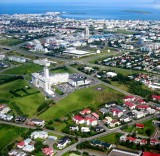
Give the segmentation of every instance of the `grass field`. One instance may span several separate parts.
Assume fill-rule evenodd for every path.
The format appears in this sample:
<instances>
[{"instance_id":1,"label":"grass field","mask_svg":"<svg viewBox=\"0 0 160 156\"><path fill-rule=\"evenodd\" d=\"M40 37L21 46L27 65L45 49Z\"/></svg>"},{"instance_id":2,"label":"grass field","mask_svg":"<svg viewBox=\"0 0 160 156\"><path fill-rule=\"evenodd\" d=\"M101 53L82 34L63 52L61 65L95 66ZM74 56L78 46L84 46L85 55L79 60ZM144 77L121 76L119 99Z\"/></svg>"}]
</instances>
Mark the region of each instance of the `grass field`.
<instances>
[{"instance_id":1,"label":"grass field","mask_svg":"<svg viewBox=\"0 0 160 156\"><path fill-rule=\"evenodd\" d=\"M21 135L27 131L27 129L25 128L21 128L13 126L8 125L0 124L0 151L6 146L12 142L20 137L20 135Z\"/></svg>"},{"instance_id":2,"label":"grass field","mask_svg":"<svg viewBox=\"0 0 160 156\"><path fill-rule=\"evenodd\" d=\"M98 139L104 142L107 142L112 144L116 144L120 136L124 135L120 133L113 133L111 134L110 134L100 138Z\"/></svg>"},{"instance_id":3,"label":"grass field","mask_svg":"<svg viewBox=\"0 0 160 156\"><path fill-rule=\"evenodd\" d=\"M1 73L4 74L12 74L15 75L13 74L18 75L22 75L31 74L31 73L39 71L43 69L43 67L39 65L31 63L27 63L20 65L17 67L10 69L6 70L3 72Z\"/></svg>"},{"instance_id":4,"label":"grass field","mask_svg":"<svg viewBox=\"0 0 160 156\"><path fill-rule=\"evenodd\" d=\"M59 67L61 68L51 69L50 70L51 75L52 74L61 73L74 73L74 71L72 71L72 70L65 67Z\"/></svg>"},{"instance_id":5,"label":"grass field","mask_svg":"<svg viewBox=\"0 0 160 156\"><path fill-rule=\"evenodd\" d=\"M123 131L128 132L130 132L128 133L132 132L135 127L136 126L131 125L133 126L128 126L127 128L123 128Z\"/></svg>"},{"instance_id":6,"label":"grass field","mask_svg":"<svg viewBox=\"0 0 160 156\"><path fill-rule=\"evenodd\" d=\"M27 115L31 116L35 114L38 107L40 105L45 102L45 97L40 93L36 93L37 90L32 88L27 91L30 92L35 92L34 94L25 96L23 97L14 97L14 95L10 93L11 88L12 89L23 88L26 86L28 86L28 84L25 80L19 79L21 80L16 80L11 82L0 85L0 95L1 95L0 99L9 100L10 102L9 106L14 110L14 108L12 104L10 103L15 102L17 105L21 110L24 114L29 114Z\"/></svg>"},{"instance_id":7,"label":"grass field","mask_svg":"<svg viewBox=\"0 0 160 156\"><path fill-rule=\"evenodd\" d=\"M96 109L97 109L98 106L108 101L113 101L116 99L120 98L120 94L117 94L117 92L113 90L102 85L98 85L96 86L79 90L76 91L72 93L60 101L55 105L51 107L45 112L39 116L39 118L47 120L52 120L52 119L61 117L66 115L74 111L84 109L82 108L90 107ZM98 91L97 89L98 87L102 87L103 89L102 91Z\"/></svg>"},{"instance_id":8,"label":"grass field","mask_svg":"<svg viewBox=\"0 0 160 156\"><path fill-rule=\"evenodd\" d=\"M122 84L120 83L115 81L111 81L111 85L115 86L125 91L129 91L129 86L125 85L126 84Z\"/></svg>"},{"instance_id":9,"label":"grass field","mask_svg":"<svg viewBox=\"0 0 160 156\"><path fill-rule=\"evenodd\" d=\"M24 41L17 39L12 39L14 38L10 39L6 39L0 40L0 45L12 46L15 45L22 43Z\"/></svg>"}]
</instances>

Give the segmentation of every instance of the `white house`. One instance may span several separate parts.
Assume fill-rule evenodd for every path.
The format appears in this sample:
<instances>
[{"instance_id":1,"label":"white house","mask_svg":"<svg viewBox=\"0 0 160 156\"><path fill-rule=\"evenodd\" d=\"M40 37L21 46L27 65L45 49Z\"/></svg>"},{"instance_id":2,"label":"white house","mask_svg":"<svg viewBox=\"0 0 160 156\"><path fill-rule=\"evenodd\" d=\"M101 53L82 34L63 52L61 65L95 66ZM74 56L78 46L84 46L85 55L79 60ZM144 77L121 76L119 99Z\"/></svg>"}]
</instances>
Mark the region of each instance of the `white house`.
<instances>
[{"instance_id":1,"label":"white house","mask_svg":"<svg viewBox=\"0 0 160 156\"><path fill-rule=\"evenodd\" d=\"M57 147L60 149L62 149L66 147L66 145L70 143L71 142L70 138L66 137L64 137L58 141Z\"/></svg>"},{"instance_id":2,"label":"white house","mask_svg":"<svg viewBox=\"0 0 160 156\"><path fill-rule=\"evenodd\" d=\"M33 152L35 149L33 145L28 145L24 147L23 150L23 151L28 152Z\"/></svg>"},{"instance_id":3,"label":"white house","mask_svg":"<svg viewBox=\"0 0 160 156\"><path fill-rule=\"evenodd\" d=\"M88 127L81 127L81 132L90 132L90 128Z\"/></svg>"},{"instance_id":4,"label":"white house","mask_svg":"<svg viewBox=\"0 0 160 156\"><path fill-rule=\"evenodd\" d=\"M107 77L111 77L112 78L116 76L117 76L117 74L113 72L108 72L106 73Z\"/></svg>"},{"instance_id":5,"label":"white house","mask_svg":"<svg viewBox=\"0 0 160 156\"><path fill-rule=\"evenodd\" d=\"M35 139L39 138L44 139L48 138L48 132L42 131L36 131L32 133L31 136L32 139Z\"/></svg>"}]
</instances>

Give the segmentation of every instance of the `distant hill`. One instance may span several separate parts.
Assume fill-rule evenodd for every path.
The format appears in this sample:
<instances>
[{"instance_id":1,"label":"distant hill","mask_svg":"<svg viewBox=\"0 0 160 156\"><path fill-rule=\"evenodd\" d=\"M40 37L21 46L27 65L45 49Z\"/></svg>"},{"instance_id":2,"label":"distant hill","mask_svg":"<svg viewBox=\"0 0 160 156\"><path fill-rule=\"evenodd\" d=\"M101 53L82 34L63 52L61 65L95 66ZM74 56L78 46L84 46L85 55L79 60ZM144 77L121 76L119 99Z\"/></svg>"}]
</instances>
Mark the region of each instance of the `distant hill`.
<instances>
[{"instance_id":1,"label":"distant hill","mask_svg":"<svg viewBox=\"0 0 160 156\"><path fill-rule=\"evenodd\" d=\"M154 0L153 3L153 4L158 5L160 5L160 0Z\"/></svg>"}]
</instances>

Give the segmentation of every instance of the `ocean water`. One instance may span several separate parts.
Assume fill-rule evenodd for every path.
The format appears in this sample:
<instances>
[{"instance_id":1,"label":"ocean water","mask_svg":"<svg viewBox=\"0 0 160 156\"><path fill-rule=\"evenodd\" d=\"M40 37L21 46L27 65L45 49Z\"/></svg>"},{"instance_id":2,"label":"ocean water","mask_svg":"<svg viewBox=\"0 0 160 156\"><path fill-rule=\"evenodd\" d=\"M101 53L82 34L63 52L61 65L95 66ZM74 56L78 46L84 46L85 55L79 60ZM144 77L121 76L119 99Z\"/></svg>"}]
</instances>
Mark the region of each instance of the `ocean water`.
<instances>
[{"instance_id":1,"label":"ocean water","mask_svg":"<svg viewBox=\"0 0 160 156\"><path fill-rule=\"evenodd\" d=\"M48 2L34 3L36 2L30 3L1 3L0 1L0 14L4 14L27 13L42 13L56 11L62 12L66 12L67 13L61 16L64 18L85 19L109 19L138 20L160 20L160 9L156 8L149 4L121 4L102 2L104 3L82 3L78 2L73 2Z\"/></svg>"}]
</instances>

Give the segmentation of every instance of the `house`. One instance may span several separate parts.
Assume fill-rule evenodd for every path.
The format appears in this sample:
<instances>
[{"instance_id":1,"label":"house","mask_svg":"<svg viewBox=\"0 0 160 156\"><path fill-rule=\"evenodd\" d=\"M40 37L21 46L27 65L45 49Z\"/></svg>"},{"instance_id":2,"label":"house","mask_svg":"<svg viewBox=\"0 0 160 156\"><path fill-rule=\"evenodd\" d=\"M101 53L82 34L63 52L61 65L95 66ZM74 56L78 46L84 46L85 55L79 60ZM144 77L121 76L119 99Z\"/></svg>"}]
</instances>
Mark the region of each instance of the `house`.
<instances>
[{"instance_id":1,"label":"house","mask_svg":"<svg viewBox=\"0 0 160 156\"><path fill-rule=\"evenodd\" d=\"M30 144L32 141L30 138L26 138L28 139L24 140L25 146Z\"/></svg>"},{"instance_id":2,"label":"house","mask_svg":"<svg viewBox=\"0 0 160 156\"><path fill-rule=\"evenodd\" d=\"M148 110L147 108L147 112L150 114L154 114L155 113L155 109L153 109L149 108Z\"/></svg>"},{"instance_id":3,"label":"house","mask_svg":"<svg viewBox=\"0 0 160 156\"><path fill-rule=\"evenodd\" d=\"M23 141L22 141L18 143L17 146L17 147L21 149L25 146L25 142Z\"/></svg>"},{"instance_id":4,"label":"house","mask_svg":"<svg viewBox=\"0 0 160 156\"><path fill-rule=\"evenodd\" d=\"M120 137L120 141L122 141L126 142L127 138L127 135L123 135Z\"/></svg>"},{"instance_id":5,"label":"house","mask_svg":"<svg viewBox=\"0 0 160 156\"><path fill-rule=\"evenodd\" d=\"M122 111L118 109L112 109L113 116L116 116L121 117L123 115L123 111Z\"/></svg>"},{"instance_id":6,"label":"house","mask_svg":"<svg viewBox=\"0 0 160 156\"><path fill-rule=\"evenodd\" d=\"M152 100L155 101L160 101L160 95L152 95Z\"/></svg>"},{"instance_id":7,"label":"house","mask_svg":"<svg viewBox=\"0 0 160 156\"><path fill-rule=\"evenodd\" d=\"M151 139L150 142L151 145L156 145L160 144L160 141L156 139Z\"/></svg>"},{"instance_id":8,"label":"house","mask_svg":"<svg viewBox=\"0 0 160 156\"><path fill-rule=\"evenodd\" d=\"M19 123L23 123L26 119L27 118L22 116L19 116L15 117L15 122Z\"/></svg>"},{"instance_id":9,"label":"house","mask_svg":"<svg viewBox=\"0 0 160 156\"><path fill-rule=\"evenodd\" d=\"M136 105L132 103L127 101L127 102L124 103L124 105L125 105L130 109L135 109L136 107Z\"/></svg>"},{"instance_id":10,"label":"house","mask_svg":"<svg viewBox=\"0 0 160 156\"><path fill-rule=\"evenodd\" d=\"M137 123L136 122L135 127L138 128L144 129L145 125L144 124Z\"/></svg>"},{"instance_id":11,"label":"house","mask_svg":"<svg viewBox=\"0 0 160 156\"><path fill-rule=\"evenodd\" d=\"M111 127L115 127L121 124L120 123L118 120L112 120L109 125Z\"/></svg>"},{"instance_id":12,"label":"house","mask_svg":"<svg viewBox=\"0 0 160 156\"><path fill-rule=\"evenodd\" d=\"M48 136L48 132L42 131L33 131L35 132L31 133L31 138L34 139L41 138L42 139L46 139Z\"/></svg>"},{"instance_id":13,"label":"house","mask_svg":"<svg viewBox=\"0 0 160 156\"><path fill-rule=\"evenodd\" d=\"M6 121L10 121L14 118L13 117L12 115L5 115L7 116L3 119Z\"/></svg>"},{"instance_id":14,"label":"house","mask_svg":"<svg viewBox=\"0 0 160 156\"><path fill-rule=\"evenodd\" d=\"M70 131L79 131L79 127L77 126L70 126Z\"/></svg>"},{"instance_id":15,"label":"house","mask_svg":"<svg viewBox=\"0 0 160 156\"><path fill-rule=\"evenodd\" d=\"M95 126L97 125L97 120L93 118L89 117L87 117L84 119L86 124L88 125Z\"/></svg>"},{"instance_id":16,"label":"house","mask_svg":"<svg viewBox=\"0 0 160 156\"><path fill-rule=\"evenodd\" d=\"M81 127L81 132L90 132L90 128L88 127Z\"/></svg>"},{"instance_id":17,"label":"house","mask_svg":"<svg viewBox=\"0 0 160 156\"><path fill-rule=\"evenodd\" d=\"M5 104L1 104L0 107L0 113L2 114L6 114L10 111L12 110Z\"/></svg>"},{"instance_id":18,"label":"house","mask_svg":"<svg viewBox=\"0 0 160 156\"><path fill-rule=\"evenodd\" d=\"M28 146L23 147L23 151L28 152L29 152L29 153L34 151L35 149L33 145L26 145Z\"/></svg>"},{"instance_id":19,"label":"house","mask_svg":"<svg viewBox=\"0 0 160 156\"><path fill-rule=\"evenodd\" d=\"M70 138L65 136L66 137L64 137L60 139L59 140L57 146L57 148L62 149L66 147L66 145L70 143L71 142Z\"/></svg>"},{"instance_id":20,"label":"house","mask_svg":"<svg viewBox=\"0 0 160 156\"><path fill-rule=\"evenodd\" d=\"M78 115L73 117L73 121L77 124L84 124L85 122L84 118L81 116Z\"/></svg>"},{"instance_id":21,"label":"house","mask_svg":"<svg viewBox=\"0 0 160 156\"><path fill-rule=\"evenodd\" d=\"M147 140L143 139L140 141L140 145L146 145L148 143Z\"/></svg>"},{"instance_id":22,"label":"house","mask_svg":"<svg viewBox=\"0 0 160 156\"><path fill-rule=\"evenodd\" d=\"M136 140L136 138L129 136L131 137L127 137L127 140L130 142L135 142Z\"/></svg>"},{"instance_id":23,"label":"house","mask_svg":"<svg viewBox=\"0 0 160 156\"><path fill-rule=\"evenodd\" d=\"M108 109L104 108L100 108L99 110L103 115L109 113L110 111Z\"/></svg>"},{"instance_id":24,"label":"house","mask_svg":"<svg viewBox=\"0 0 160 156\"><path fill-rule=\"evenodd\" d=\"M89 143L93 146L99 146L100 148L104 148L111 149L113 147L112 144L111 144L104 142L103 142L99 140L93 140Z\"/></svg>"},{"instance_id":25,"label":"house","mask_svg":"<svg viewBox=\"0 0 160 156\"><path fill-rule=\"evenodd\" d=\"M123 115L120 119L121 122L125 122L126 123L131 121L132 119L131 120L130 116L126 115L124 117Z\"/></svg>"},{"instance_id":26,"label":"house","mask_svg":"<svg viewBox=\"0 0 160 156\"><path fill-rule=\"evenodd\" d=\"M127 96L123 98L124 102L128 102L126 101L130 102L135 100L136 98L134 96L130 95L128 96Z\"/></svg>"},{"instance_id":27,"label":"house","mask_svg":"<svg viewBox=\"0 0 160 156\"><path fill-rule=\"evenodd\" d=\"M137 99L137 102L141 104L146 104L146 102L142 99Z\"/></svg>"},{"instance_id":28,"label":"house","mask_svg":"<svg viewBox=\"0 0 160 156\"><path fill-rule=\"evenodd\" d=\"M132 110L132 112L134 115L134 117L138 119L144 117L145 116L144 112L139 111L135 110Z\"/></svg>"},{"instance_id":29,"label":"house","mask_svg":"<svg viewBox=\"0 0 160 156\"><path fill-rule=\"evenodd\" d=\"M85 109L79 113L82 115L90 114L91 112L91 110L89 109Z\"/></svg>"},{"instance_id":30,"label":"house","mask_svg":"<svg viewBox=\"0 0 160 156\"><path fill-rule=\"evenodd\" d=\"M47 156L53 156L54 154L53 149L51 148L43 148L42 151L43 154Z\"/></svg>"},{"instance_id":31,"label":"house","mask_svg":"<svg viewBox=\"0 0 160 156\"><path fill-rule=\"evenodd\" d=\"M27 123L31 125L42 126L42 128L45 124L45 121L40 119L31 119L29 123Z\"/></svg>"},{"instance_id":32,"label":"house","mask_svg":"<svg viewBox=\"0 0 160 156\"><path fill-rule=\"evenodd\" d=\"M106 108L115 107L116 105L116 103L115 102L111 102L106 104L105 105Z\"/></svg>"},{"instance_id":33,"label":"house","mask_svg":"<svg viewBox=\"0 0 160 156\"><path fill-rule=\"evenodd\" d=\"M92 116L93 116L97 119L99 119L99 115L94 112L93 111Z\"/></svg>"},{"instance_id":34,"label":"house","mask_svg":"<svg viewBox=\"0 0 160 156\"><path fill-rule=\"evenodd\" d=\"M146 110L150 108L148 105L137 105L136 108L140 110Z\"/></svg>"},{"instance_id":35,"label":"house","mask_svg":"<svg viewBox=\"0 0 160 156\"><path fill-rule=\"evenodd\" d=\"M105 117L107 124L110 124L113 119L111 117L107 116L108 117Z\"/></svg>"},{"instance_id":36,"label":"house","mask_svg":"<svg viewBox=\"0 0 160 156\"><path fill-rule=\"evenodd\" d=\"M118 75L117 74L117 73L112 72L108 72L106 73L107 77L112 78Z\"/></svg>"},{"instance_id":37,"label":"house","mask_svg":"<svg viewBox=\"0 0 160 156\"><path fill-rule=\"evenodd\" d=\"M141 156L160 156L160 154L158 154L150 152L143 152L143 155Z\"/></svg>"},{"instance_id":38,"label":"house","mask_svg":"<svg viewBox=\"0 0 160 156\"><path fill-rule=\"evenodd\" d=\"M28 155L24 152L19 150L14 149L10 151L9 150L8 155L11 156L26 156Z\"/></svg>"},{"instance_id":39,"label":"house","mask_svg":"<svg viewBox=\"0 0 160 156\"><path fill-rule=\"evenodd\" d=\"M93 129L97 132L101 132L104 131L104 128L99 126L97 126Z\"/></svg>"}]
</instances>

